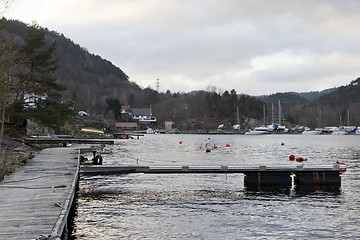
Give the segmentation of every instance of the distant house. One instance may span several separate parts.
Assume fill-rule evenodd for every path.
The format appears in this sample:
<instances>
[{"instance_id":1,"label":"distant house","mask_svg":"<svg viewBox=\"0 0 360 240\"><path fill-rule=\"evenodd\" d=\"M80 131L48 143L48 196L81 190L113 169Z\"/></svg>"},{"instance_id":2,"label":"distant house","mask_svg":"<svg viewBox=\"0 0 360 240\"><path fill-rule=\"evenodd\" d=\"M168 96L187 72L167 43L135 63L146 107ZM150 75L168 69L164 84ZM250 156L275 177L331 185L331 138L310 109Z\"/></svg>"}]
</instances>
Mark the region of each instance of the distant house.
<instances>
[{"instance_id":1,"label":"distant house","mask_svg":"<svg viewBox=\"0 0 360 240\"><path fill-rule=\"evenodd\" d=\"M42 101L46 100L48 96L47 95L46 93L40 94L36 94L33 93L29 94L25 94L24 97L25 108L35 108L37 103L40 101Z\"/></svg>"},{"instance_id":2,"label":"distant house","mask_svg":"<svg viewBox=\"0 0 360 240\"><path fill-rule=\"evenodd\" d=\"M164 124L165 129L167 130L171 130L175 124L175 122L171 120L166 120Z\"/></svg>"},{"instance_id":3,"label":"distant house","mask_svg":"<svg viewBox=\"0 0 360 240\"><path fill-rule=\"evenodd\" d=\"M132 131L137 130L137 123L135 122L116 122L115 124L117 129L119 129L123 131Z\"/></svg>"},{"instance_id":4,"label":"distant house","mask_svg":"<svg viewBox=\"0 0 360 240\"><path fill-rule=\"evenodd\" d=\"M78 115L84 117L84 116L88 116L90 115L86 112L84 111L80 111L79 110Z\"/></svg>"},{"instance_id":5,"label":"distant house","mask_svg":"<svg viewBox=\"0 0 360 240\"><path fill-rule=\"evenodd\" d=\"M147 123L156 122L156 118L153 116L152 115L151 108L133 108L131 112L132 114L133 119L137 120L142 123Z\"/></svg>"},{"instance_id":6,"label":"distant house","mask_svg":"<svg viewBox=\"0 0 360 240\"><path fill-rule=\"evenodd\" d=\"M131 110L130 106L126 105L123 105L121 108L121 114L130 114Z\"/></svg>"}]
</instances>

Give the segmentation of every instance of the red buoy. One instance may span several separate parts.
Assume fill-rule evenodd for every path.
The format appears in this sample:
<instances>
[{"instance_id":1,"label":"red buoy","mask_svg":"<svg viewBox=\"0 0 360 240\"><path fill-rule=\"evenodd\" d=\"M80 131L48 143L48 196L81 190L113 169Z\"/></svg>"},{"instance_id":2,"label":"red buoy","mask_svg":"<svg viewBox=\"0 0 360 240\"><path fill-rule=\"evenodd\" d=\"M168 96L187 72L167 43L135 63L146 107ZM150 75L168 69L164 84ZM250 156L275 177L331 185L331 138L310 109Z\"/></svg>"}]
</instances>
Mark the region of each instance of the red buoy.
<instances>
[{"instance_id":1,"label":"red buoy","mask_svg":"<svg viewBox=\"0 0 360 240\"><path fill-rule=\"evenodd\" d=\"M230 144L226 144L226 147L230 147Z\"/></svg>"},{"instance_id":2,"label":"red buoy","mask_svg":"<svg viewBox=\"0 0 360 240\"><path fill-rule=\"evenodd\" d=\"M282 146L286 145L282 142L281 145Z\"/></svg>"},{"instance_id":3,"label":"red buoy","mask_svg":"<svg viewBox=\"0 0 360 240\"><path fill-rule=\"evenodd\" d=\"M346 172L346 164L344 162L340 162L339 165L344 165L345 166L345 170L341 170L340 173L342 173Z\"/></svg>"},{"instance_id":4,"label":"red buoy","mask_svg":"<svg viewBox=\"0 0 360 240\"><path fill-rule=\"evenodd\" d=\"M182 144L182 141L180 141L179 144Z\"/></svg>"},{"instance_id":5,"label":"red buoy","mask_svg":"<svg viewBox=\"0 0 360 240\"><path fill-rule=\"evenodd\" d=\"M212 152L211 151L208 147L206 150L206 153Z\"/></svg>"}]
</instances>

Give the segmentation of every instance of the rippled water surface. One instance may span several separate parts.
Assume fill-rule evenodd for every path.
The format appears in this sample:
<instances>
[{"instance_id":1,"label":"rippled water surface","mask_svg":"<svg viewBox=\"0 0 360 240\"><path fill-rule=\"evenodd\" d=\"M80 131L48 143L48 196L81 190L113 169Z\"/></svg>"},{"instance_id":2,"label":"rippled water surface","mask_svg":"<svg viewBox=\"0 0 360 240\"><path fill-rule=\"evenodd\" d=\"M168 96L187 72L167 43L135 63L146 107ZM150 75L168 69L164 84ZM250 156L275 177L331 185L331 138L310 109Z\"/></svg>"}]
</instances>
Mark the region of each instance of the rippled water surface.
<instances>
[{"instance_id":1,"label":"rippled water surface","mask_svg":"<svg viewBox=\"0 0 360 240\"><path fill-rule=\"evenodd\" d=\"M309 158L307 164L332 164L337 161L346 162L347 170L343 176L340 189L313 188L300 190L294 187L288 190L281 191L247 190L244 186L244 174L163 174L134 174L111 176L81 177L72 239L254 239L311 239L318 238L349 239L360 238L360 136L333 136L273 135L259 136L237 135L146 135L137 139L117 141L115 145L106 148L113 151L113 155L104 155L104 165L134 164L145 165L230 165L259 164L300 164L287 161L290 154ZM206 146L218 146L209 153L205 152Z\"/></svg>"}]
</instances>

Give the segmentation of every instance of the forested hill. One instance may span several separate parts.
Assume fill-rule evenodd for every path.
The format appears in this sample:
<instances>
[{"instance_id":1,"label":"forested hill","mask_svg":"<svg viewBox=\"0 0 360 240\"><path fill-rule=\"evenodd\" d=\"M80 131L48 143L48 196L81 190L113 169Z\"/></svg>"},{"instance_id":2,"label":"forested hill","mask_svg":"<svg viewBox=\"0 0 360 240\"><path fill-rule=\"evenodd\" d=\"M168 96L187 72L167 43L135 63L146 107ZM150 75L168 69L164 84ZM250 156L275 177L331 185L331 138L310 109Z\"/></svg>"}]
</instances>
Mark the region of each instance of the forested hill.
<instances>
[{"instance_id":1,"label":"forested hill","mask_svg":"<svg viewBox=\"0 0 360 240\"><path fill-rule=\"evenodd\" d=\"M313 128L317 127L332 126L347 125L347 124L359 126L360 124L360 78L358 78L347 85L318 92L303 93L299 94L294 92L290 93L279 93L261 97L267 104L267 108L270 109L272 103L274 103L275 115L278 114L278 108L277 104L280 99L283 114L288 122L291 122L295 125L305 125ZM267 118L270 119L271 110L267 112Z\"/></svg>"},{"instance_id":2,"label":"forested hill","mask_svg":"<svg viewBox=\"0 0 360 240\"><path fill-rule=\"evenodd\" d=\"M266 115L267 123L271 123L272 115L278 116L279 108L278 104L280 99L281 107L281 117L286 123L289 128L293 125L305 125L313 128L325 126L339 125L339 118L343 120L342 124L360 125L360 79L353 80L349 85L319 92L301 93L290 92L286 93L278 93L266 96L254 97L245 94L239 95L233 90L222 92L214 90L210 92L201 90L190 93L160 93L150 88L142 89L135 83L129 81L129 77L118 67L114 66L111 62L89 52L63 35L52 31L48 31L46 37L49 44L56 41L55 57L59 59L56 75L58 82L67 86L67 90L62 92L63 100L74 100L76 110L83 110L93 114L101 115L110 118L114 118L119 121L128 121L120 112L122 103L134 107L151 107L160 125L166 119L173 119L187 129L212 128L221 123L225 123L229 126L237 122L237 108L240 112L240 121L245 129L250 128L243 123L251 123L253 119L258 119L262 124L263 114L263 103L266 103ZM18 21L7 21L6 30L9 34L13 35L16 42L21 46L28 31L28 25Z\"/></svg>"},{"instance_id":3,"label":"forested hill","mask_svg":"<svg viewBox=\"0 0 360 240\"><path fill-rule=\"evenodd\" d=\"M142 90L137 84L130 82L128 76L119 68L115 66L110 62L96 55L90 53L86 50L63 35L49 30L46 37L49 42L56 41L56 49L53 57L59 58L58 69L56 73L57 81L67 86L67 90L62 92L63 100L74 100L76 108L87 111L91 113L102 114L106 106L106 99L109 98L119 99L120 102L126 103L132 93L134 96L141 95ZM6 26L6 31L15 36L16 41L22 43L28 29L27 25L21 22L9 20Z\"/></svg>"}]
</instances>

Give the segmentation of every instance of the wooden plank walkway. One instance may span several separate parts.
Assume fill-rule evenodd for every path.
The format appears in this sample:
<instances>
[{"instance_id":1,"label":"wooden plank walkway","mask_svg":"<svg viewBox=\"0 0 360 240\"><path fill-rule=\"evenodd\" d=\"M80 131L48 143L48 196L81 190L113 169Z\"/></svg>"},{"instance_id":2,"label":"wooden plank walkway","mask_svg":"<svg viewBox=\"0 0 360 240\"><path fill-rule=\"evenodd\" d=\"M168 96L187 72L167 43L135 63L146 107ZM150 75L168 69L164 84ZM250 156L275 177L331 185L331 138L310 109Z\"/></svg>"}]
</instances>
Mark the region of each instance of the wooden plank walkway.
<instances>
[{"instance_id":1,"label":"wooden plank walkway","mask_svg":"<svg viewBox=\"0 0 360 240\"><path fill-rule=\"evenodd\" d=\"M60 239L58 237L63 231L75 192L78 176L79 169L78 165L78 150L74 147L68 148L48 148L43 150L25 165L9 176L4 179L0 184L0 239L35 239L40 236L47 236L51 235L52 239Z\"/></svg>"},{"instance_id":2,"label":"wooden plank walkway","mask_svg":"<svg viewBox=\"0 0 360 240\"><path fill-rule=\"evenodd\" d=\"M68 143L81 144L114 144L114 140L104 139L85 139L65 138L58 138L60 139L53 138L28 138L23 140L27 144L64 144Z\"/></svg>"}]
</instances>

